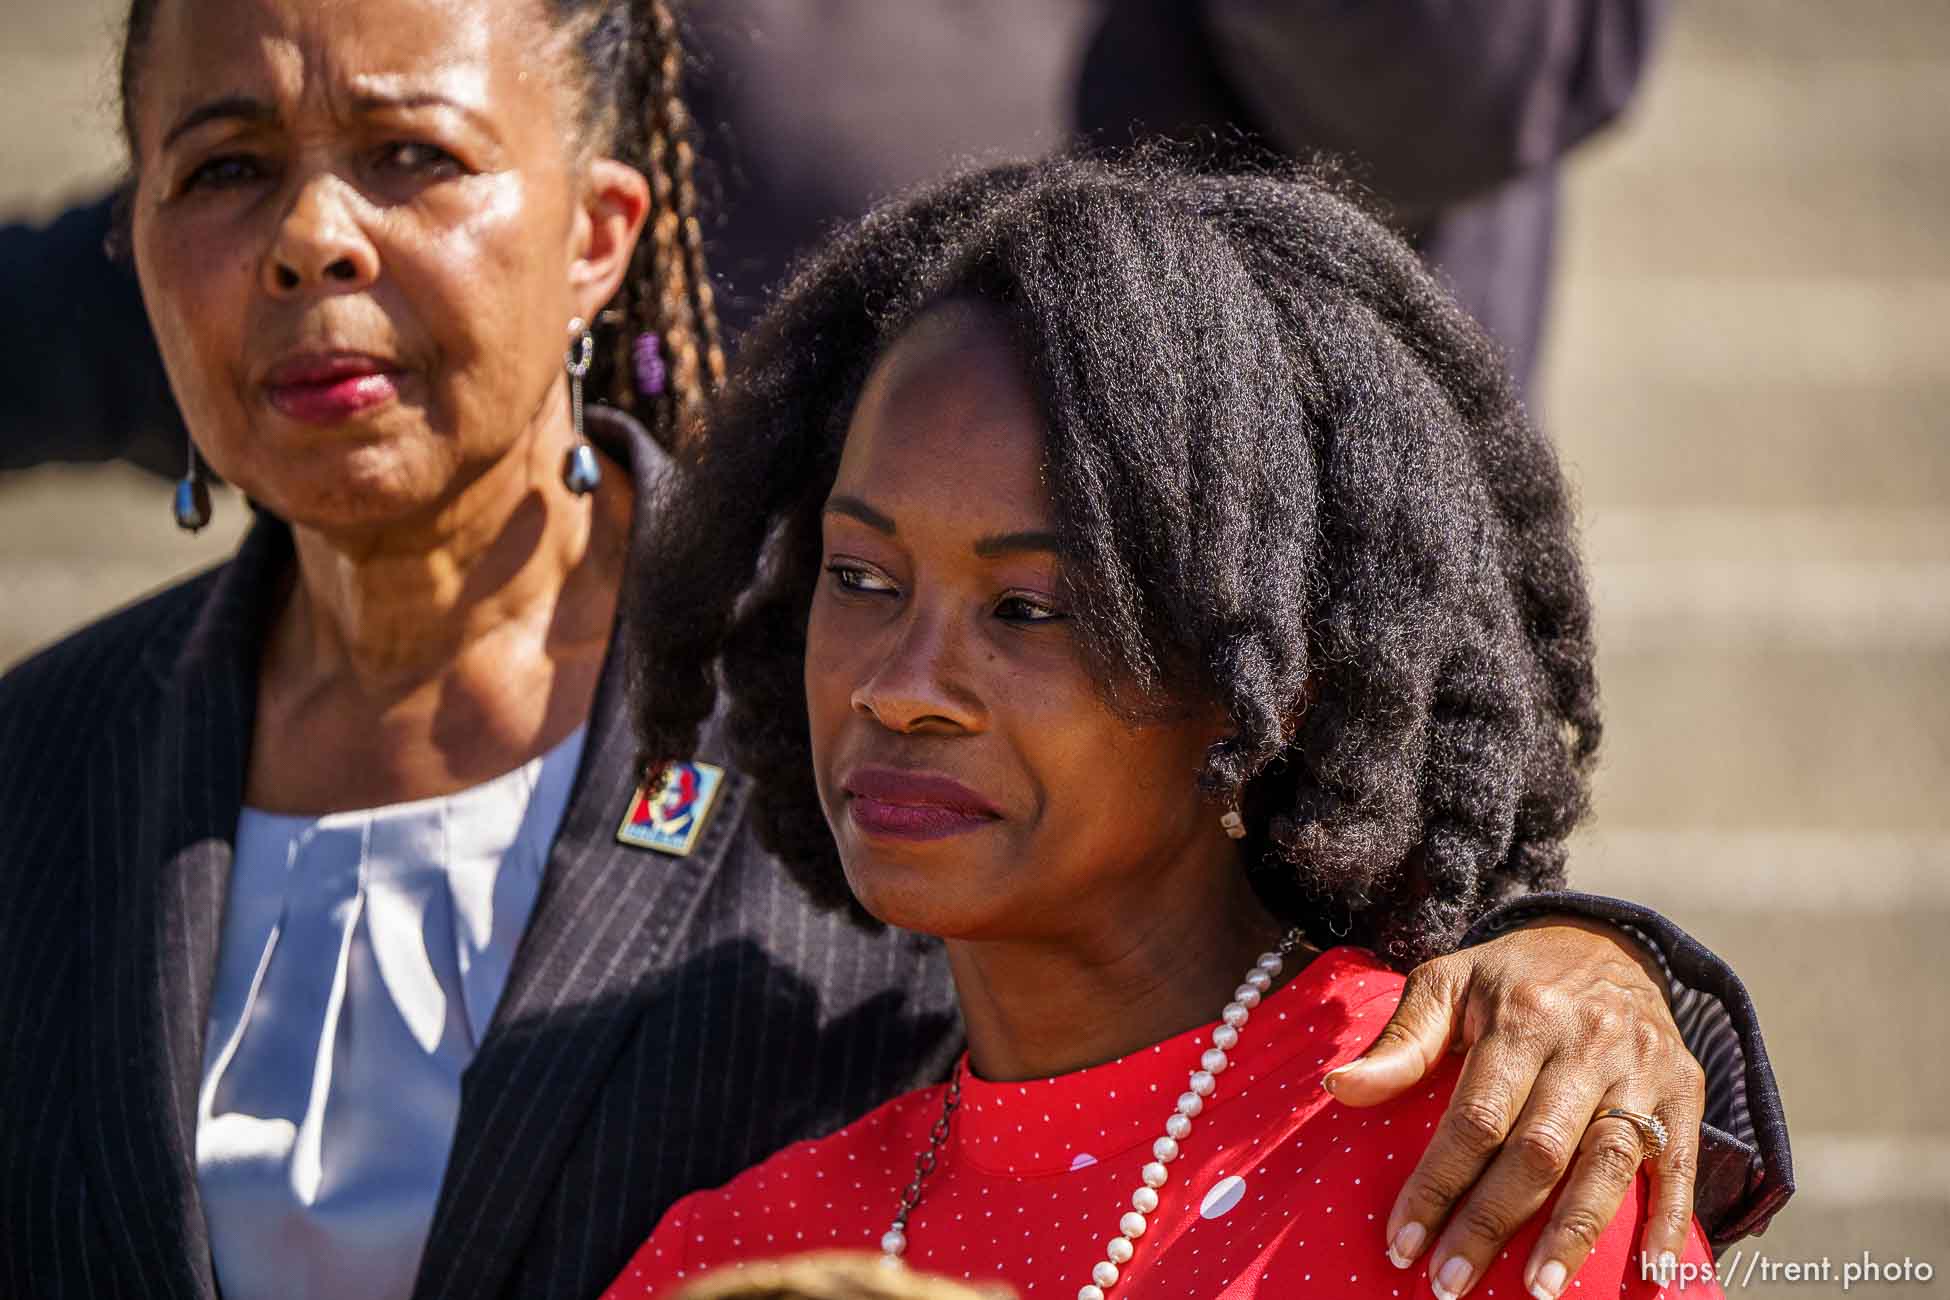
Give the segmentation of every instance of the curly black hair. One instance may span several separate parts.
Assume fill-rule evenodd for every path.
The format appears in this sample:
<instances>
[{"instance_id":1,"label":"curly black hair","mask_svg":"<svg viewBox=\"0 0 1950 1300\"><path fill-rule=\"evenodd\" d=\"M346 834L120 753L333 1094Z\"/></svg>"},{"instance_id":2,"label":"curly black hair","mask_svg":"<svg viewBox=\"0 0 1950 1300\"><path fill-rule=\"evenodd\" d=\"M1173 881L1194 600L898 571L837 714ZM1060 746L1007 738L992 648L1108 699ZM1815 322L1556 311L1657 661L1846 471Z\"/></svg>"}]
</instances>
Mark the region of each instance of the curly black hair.
<instances>
[{"instance_id":1,"label":"curly black hair","mask_svg":"<svg viewBox=\"0 0 1950 1300\"><path fill-rule=\"evenodd\" d=\"M1046 466L1075 629L1113 708L1201 698L1226 709L1235 733L1210 751L1197 784L1217 802L1237 799L1248 821L1247 867L1268 906L1319 939L1362 942L1404 968L1452 946L1467 923L1509 892L1561 883L1565 836L1588 808L1588 773L1600 735L1588 600L1565 485L1553 449L1528 420L1498 351L1401 241L1327 181L1305 174L1198 175L1154 155L1116 161L1072 157L967 171L876 210L804 263L742 347L707 441L660 510L654 559L629 597L636 633L634 703L646 767L690 751L721 698L730 757L756 780L758 833L817 900L839 907L852 902L815 792L802 674L807 615L821 565L820 521L856 399L873 361L921 310L950 297L978 297L1003 308L1047 418Z\"/></svg>"}]
</instances>

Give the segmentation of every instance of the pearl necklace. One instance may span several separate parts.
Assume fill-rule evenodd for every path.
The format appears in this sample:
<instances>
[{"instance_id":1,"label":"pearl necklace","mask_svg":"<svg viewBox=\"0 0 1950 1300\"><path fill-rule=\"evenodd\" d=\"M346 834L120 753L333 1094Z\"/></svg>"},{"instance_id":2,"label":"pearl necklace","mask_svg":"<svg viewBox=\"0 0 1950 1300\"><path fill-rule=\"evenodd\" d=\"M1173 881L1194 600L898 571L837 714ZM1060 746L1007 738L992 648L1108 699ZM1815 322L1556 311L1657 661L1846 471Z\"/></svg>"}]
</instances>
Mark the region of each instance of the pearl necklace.
<instances>
[{"instance_id":1,"label":"pearl necklace","mask_svg":"<svg viewBox=\"0 0 1950 1300\"><path fill-rule=\"evenodd\" d=\"M1107 1241L1104 1258L1093 1266L1091 1280L1077 1291L1077 1300L1104 1300L1136 1253L1135 1243L1145 1232L1160 1203L1159 1191L1169 1180L1168 1166L1180 1155L1180 1143L1190 1137L1193 1119L1199 1116L1215 1092L1217 1078L1229 1066L1228 1052L1237 1046L1242 1029L1283 968L1285 959L1303 944L1302 932L1293 928L1283 938L1278 950L1261 954L1220 1015L1221 1022L1212 1033L1213 1046L1202 1053L1199 1065L1165 1124L1165 1134L1152 1144L1153 1161L1142 1167L1141 1184L1131 1196L1132 1209L1121 1216L1117 1234ZM944 1096L942 1113L931 1130L927 1146L917 1158L915 1175L903 1192L895 1217L880 1242L884 1264L899 1266L908 1246L907 1223L921 1200L923 1181L933 1172L949 1135L950 1121L961 1102L961 1069L959 1064Z\"/></svg>"}]
</instances>

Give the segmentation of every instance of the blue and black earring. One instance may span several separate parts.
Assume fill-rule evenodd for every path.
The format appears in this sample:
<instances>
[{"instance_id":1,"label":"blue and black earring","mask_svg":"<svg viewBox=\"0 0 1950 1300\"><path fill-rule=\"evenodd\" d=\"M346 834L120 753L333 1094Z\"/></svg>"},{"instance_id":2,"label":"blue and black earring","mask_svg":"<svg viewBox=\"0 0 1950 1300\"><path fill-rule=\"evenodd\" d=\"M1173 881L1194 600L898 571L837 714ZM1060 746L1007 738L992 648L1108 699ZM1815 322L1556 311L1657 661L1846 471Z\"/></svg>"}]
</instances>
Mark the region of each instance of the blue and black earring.
<instances>
[{"instance_id":1,"label":"blue and black earring","mask_svg":"<svg viewBox=\"0 0 1950 1300\"><path fill-rule=\"evenodd\" d=\"M574 444L565 456L562 474L564 484L572 493L581 496L593 493L600 484L602 473L600 461L584 433L583 380L591 367L594 351L593 335L584 319L577 317L570 322L569 331L573 340L566 359L566 368L570 384Z\"/></svg>"},{"instance_id":2,"label":"blue and black earring","mask_svg":"<svg viewBox=\"0 0 1950 1300\"><path fill-rule=\"evenodd\" d=\"M209 524L212 514L210 494L194 444L186 435L188 462L185 474L176 486L173 499L173 515L178 528L193 534Z\"/></svg>"}]
</instances>

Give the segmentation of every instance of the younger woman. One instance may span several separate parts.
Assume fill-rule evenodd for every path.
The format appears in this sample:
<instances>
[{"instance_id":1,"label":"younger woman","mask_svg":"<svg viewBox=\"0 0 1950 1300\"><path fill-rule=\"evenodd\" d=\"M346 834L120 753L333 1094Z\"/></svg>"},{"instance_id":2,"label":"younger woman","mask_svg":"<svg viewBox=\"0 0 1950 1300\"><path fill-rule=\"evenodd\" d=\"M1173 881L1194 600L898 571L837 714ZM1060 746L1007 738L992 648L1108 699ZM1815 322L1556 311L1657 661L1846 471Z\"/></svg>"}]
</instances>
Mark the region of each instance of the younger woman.
<instances>
[{"instance_id":1,"label":"younger woman","mask_svg":"<svg viewBox=\"0 0 1950 1300\"><path fill-rule=\"evenodd\" d=\"M1028 1297L1399 1296L1434 1224L1390 1222L1398 1170L1414 1162L1459 1078L1452 1059L1409 1096L1370 1111L1343 1108L1321 1086L1389 1021L1406 966L1436 952L1498 895L1557 882L1598 736L1588 605L1560 474L1485 340L1391 236L1329 191L1303 181L1064 161L966 175L869 220L800 276L751 342L696 484L666 510L643 609L698 609L699 619L645 624L644 663L718 663L739 766L755 775L760 833L815 896L945 940L970 1047L949 1083L911 1093L675 1207L610 1293L652 1296L712 1265L832 1246L878 1248L935 1273L1007 1280ZM1436 1295L1532 1293L1652 1294L1659 1266L1710 1259L1696 1227L1632 1248L1654 1205L1638 1163L1666 1145L1655 1097L1599 1098L1582 1145L1609 1198L1528 1203L1511 1247L1480 1262L1440 1241L1425 1256ZM692 681L644 673L640 708L648 755L687 754L712 694Z\"/></svg>"}]
</instances>

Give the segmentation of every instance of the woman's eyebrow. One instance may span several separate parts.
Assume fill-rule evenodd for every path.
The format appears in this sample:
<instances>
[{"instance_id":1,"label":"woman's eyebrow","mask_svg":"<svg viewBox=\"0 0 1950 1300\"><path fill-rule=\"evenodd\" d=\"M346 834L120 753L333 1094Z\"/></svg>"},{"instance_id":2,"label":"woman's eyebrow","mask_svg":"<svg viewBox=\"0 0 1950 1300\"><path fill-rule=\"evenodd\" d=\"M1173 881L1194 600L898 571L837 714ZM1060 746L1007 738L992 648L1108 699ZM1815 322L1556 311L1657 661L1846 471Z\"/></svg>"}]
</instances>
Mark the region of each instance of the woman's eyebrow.
<instances>
[{"instance_id":1,"label":"woman's eyebrow","mask_svg":"<svg viewBox=\"0 0 1950 1300\"><path fill-rule=\"evenodd\" d=\"M241 120L255 125L276 120L277 112L271 105L244 95L229 95L202 104L186 113L164 136L161 146L168 148L184 135L210 122L222 120Z\"/></svg>"},{"instance_id":2,"label":"woman's eyebrow","mask_svg":"<svg viewBox=\"0 0 1950 1300\"><path fill-rule=\"evenodd\" d=\"M278 111L272 105L244 94L232 94L204 103L186 113L164 136L162 143L166 149L184 135L214 121L239 120L255 125L277 121ZM491 130L491 124L476 107L462 100L433 90L415 89L391 90L383 86L362 91L353 102L354 111L364 114L385 110L401 110L432 107L449 109L459 113L477 127Z\"/></svg>"},{"instance_id":3,"label":"woman's eyebrow","mask_svg":"<svg viewBox=\"0 0 1950 1300\"><path fill-rule=\"evenodd\" d=\"M973 548L975 554L982 558L993 558L1029 551L1057 552L1060 548L1057 534L1046 530L1026 530L993 535L977 539ZM825 513L842 515L856 520L890 537L898 537L896 524L892 518L859 498L844 493L829 498L824 507Z\"/></svg>"},{"instance_id":4,"label":"woman's eyebrow","mask_svg":"<svg viewBox=\"0 0 1950 1300\"><path fill-rule=\"evenodd\" d=\"M1059 550L1059 540L1054 532L1039 530L1032 530L995 535L980 539L975 543L974 550L976 555L983 558L995 558L1006 555L1028 551L1042 551L1055 552Z\"/></svg>"},{"instance_id":5,"label":"woman's eyebrow","mask_svg":"<svg viewBox=\"0 0 1950 1300\"><path fill-rule=\"evenodd\" d=\"M825 513L845 515L891 537L897 536L897 528L892 518L854 496L843 494L830 497L825 506Z\"/></svg>"},{"instance_id":6,"label":"woman's eyebrow","mask_svg":"<svg viewBox=\"0 0 1950 1300\"><path fill-rule=\"evenodd\" d=\"M370 91L358 95L353 102L357 111L368 112L384 109L393 109L427 107L449 107L465 112L473 111L468 106L437 92L423 91L396 93Z\"/></svg>"},{"instance_id":7,"label":"woman's eyebrow","mask_svg":"<svg viewBox=\"0 0 1950 1300\"><path fill-rule=\"evenodd\" d=\"M493 123L481 110L479 102L483 97L477 78L467 76L439 77L436 86L409 83L400 78L386 77L361 78L355 85L354 110L362 115L387 110L408 110L422 108L444 108L458 113L479 129L493 132Z\"/></svg>"}]
</instances>

